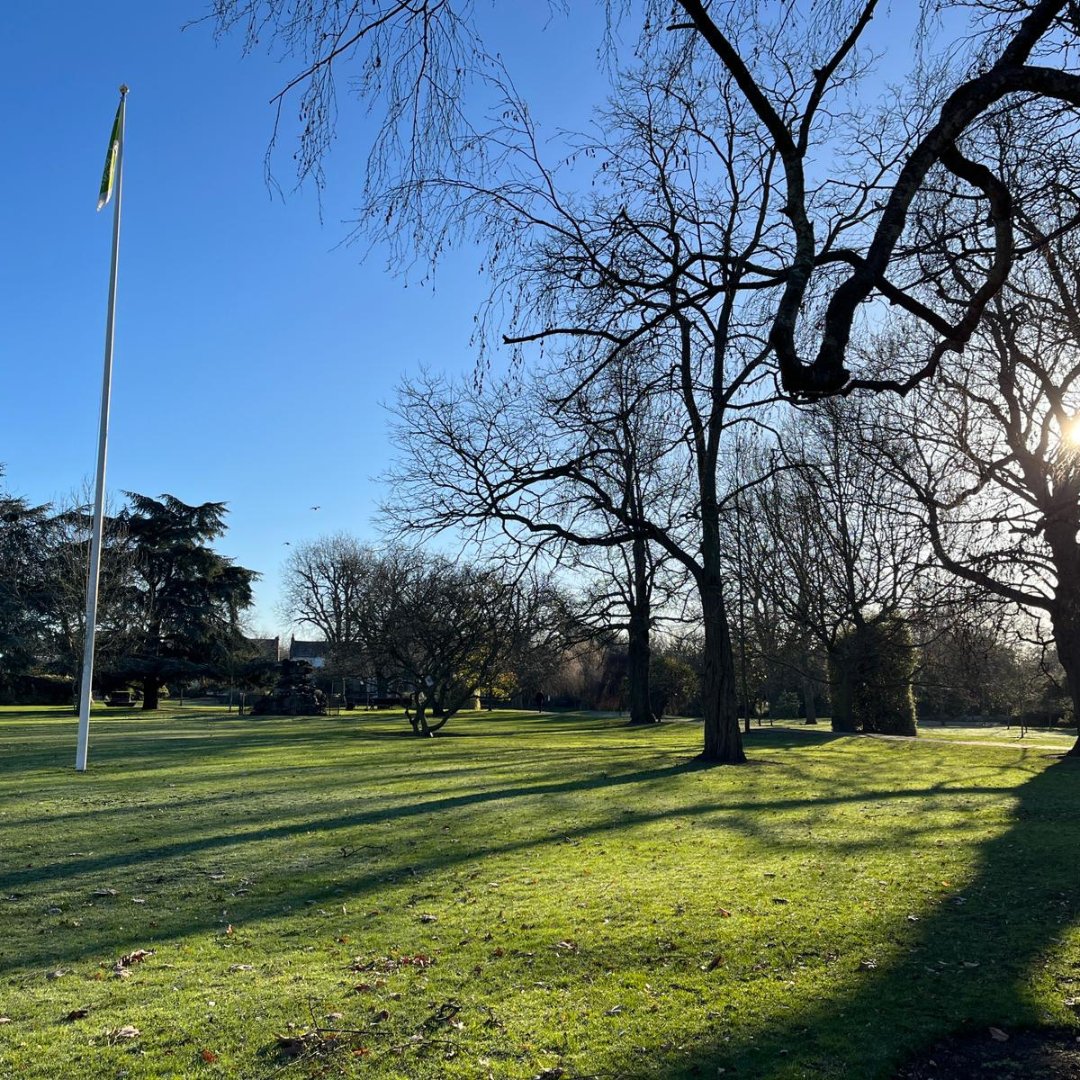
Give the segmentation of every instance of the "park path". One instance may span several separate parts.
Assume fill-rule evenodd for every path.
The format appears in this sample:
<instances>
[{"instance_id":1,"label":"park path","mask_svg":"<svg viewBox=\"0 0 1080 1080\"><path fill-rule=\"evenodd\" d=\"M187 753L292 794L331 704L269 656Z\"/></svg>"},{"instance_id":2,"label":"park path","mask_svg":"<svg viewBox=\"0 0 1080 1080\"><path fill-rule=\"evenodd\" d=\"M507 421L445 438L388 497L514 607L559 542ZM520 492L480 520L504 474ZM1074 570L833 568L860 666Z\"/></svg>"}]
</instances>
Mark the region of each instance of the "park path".
<instances>
[{"instance_id":1,"label":"park path","mask_svg":"<svg viewBox=\"0 0 1080 1080\"><path fill-rule=\"evenodd\" d=\"M959 739L895 735L854 732L834 732L831 728L799 727L786 726L780 729L763 727L751 729L751 735L755 731L778 730L811 736L839 736L890 741L913 742L923 746L938 744L984 747L988 746L1015 749L1034 749L1065 753L1070 746L1051 742L1029 741L1019 737L1012 741L996 740Z\"/></svg>"}]
</instances>

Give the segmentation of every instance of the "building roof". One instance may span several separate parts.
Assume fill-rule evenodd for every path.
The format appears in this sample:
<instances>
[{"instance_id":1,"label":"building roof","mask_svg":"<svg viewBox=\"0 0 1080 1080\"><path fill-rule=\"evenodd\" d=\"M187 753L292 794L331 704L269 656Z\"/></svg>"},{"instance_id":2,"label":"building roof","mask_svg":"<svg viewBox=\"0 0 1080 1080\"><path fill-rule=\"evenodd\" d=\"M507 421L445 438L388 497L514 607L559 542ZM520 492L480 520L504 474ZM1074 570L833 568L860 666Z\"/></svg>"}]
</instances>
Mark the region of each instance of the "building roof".
<instances>
[{"instance_id":1,"label":"building roof","mask_svg":"<svg viewBox=\"0 0 1080 1080\"><path fill-rule=\"evenodd\" d=\"M279 637L275 637L271 638L247 638L248 645L251 645L261 658L277 662L280 658L280 642Z\"/></svg>"},{"instance_id":2,"label":"building roof","mask_svg":"<svg viewBox=\"0 0 1080 1080\"><path fill-rule=\"evenodd\" d=\"M302 659L308 660L317 659L325 659L329 656L330 643L324 640L306 641L293 638L289 650L289 659L293 660Z\"/></svg>"}]
</instances>

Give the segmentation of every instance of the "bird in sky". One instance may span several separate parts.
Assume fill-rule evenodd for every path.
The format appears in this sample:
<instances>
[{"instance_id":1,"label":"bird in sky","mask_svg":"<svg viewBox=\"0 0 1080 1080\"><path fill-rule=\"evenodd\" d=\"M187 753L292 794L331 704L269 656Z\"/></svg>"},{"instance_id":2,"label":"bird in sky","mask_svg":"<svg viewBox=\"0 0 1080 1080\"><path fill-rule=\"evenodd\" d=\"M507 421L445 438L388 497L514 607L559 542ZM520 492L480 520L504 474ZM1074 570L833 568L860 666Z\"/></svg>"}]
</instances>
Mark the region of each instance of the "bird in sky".
<instances>
[{"instance_id":1,"label":"bird in sky","mask_svg":"<svg viewBox=\"0 0 1080 1080\"><path fill-rule=\"evenodd\" d=\"M314 505L309 508L313 511L317 511L321 509L321 505Z\"/></svg>"}]
</instances>

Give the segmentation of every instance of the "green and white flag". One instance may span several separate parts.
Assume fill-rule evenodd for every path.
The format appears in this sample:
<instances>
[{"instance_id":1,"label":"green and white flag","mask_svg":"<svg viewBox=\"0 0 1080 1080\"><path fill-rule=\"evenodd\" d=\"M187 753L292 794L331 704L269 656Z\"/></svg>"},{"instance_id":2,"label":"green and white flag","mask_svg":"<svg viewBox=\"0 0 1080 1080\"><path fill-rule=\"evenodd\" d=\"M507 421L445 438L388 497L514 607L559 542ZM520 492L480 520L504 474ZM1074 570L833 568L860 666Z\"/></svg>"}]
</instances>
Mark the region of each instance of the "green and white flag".
<instances>
[{"instance_id":1,"label":"green and white flag","mask_svg":"<svg viewBox=\"0 0 1080 1080\"><path fill-rule=\"evenodd\" d=\"M116 168L122 134L122 112L124 103L122 98L116 114L110 137L99 193L97 208L98 212L109 202L112 196L116 175Z\"/></svg>"}]
</instances>

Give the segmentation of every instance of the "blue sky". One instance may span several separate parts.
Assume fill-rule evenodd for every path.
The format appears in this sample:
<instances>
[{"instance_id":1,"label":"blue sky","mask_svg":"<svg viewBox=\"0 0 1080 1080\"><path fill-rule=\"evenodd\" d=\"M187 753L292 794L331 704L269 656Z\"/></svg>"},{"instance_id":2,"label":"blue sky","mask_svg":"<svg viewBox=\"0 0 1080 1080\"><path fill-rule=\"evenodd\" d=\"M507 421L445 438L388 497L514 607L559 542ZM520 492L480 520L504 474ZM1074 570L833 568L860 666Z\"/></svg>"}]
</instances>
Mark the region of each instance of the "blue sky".
<instances>
[{"instance_id":1,"label":"blue sky","mask_svg":"<svg viewBox=\"0 0 1080 1080\"><path fill-rule=\"evenodd\" d=\"M260 54L242 60L239 40L214 41L208 26L181 27L204 11L202 0L129 0L91 4L46 0L9 9L0 66L8 163L0 180L5 392L0 397L0 456L9 489L37 501L53 500L89 481L94 467L112 211L95 214L96 192L120 82L129 84L118 318L107 486L111 492L171 493L189 502L227 500L231 528L220 549L263 574L254 621L259 628L277 629L278 573L289 543L343 529L369 539L380 490L373 480L389 463L383 403L402 374L420 367L468 369L474 360L468 343L481 286L472 256L450 261L431 292L389 275L378 253L362 262L359 248L344 246L371 128L359 110L345 108L320 215L314 190L292 192L287 145L277 164L287 195L273 199L264 182L263 161L274 115L268 102L295 68ZM569 76L551 102L580 93L583 78L593 78L595 41L583 42L562 64ZM545 4L516 15L535 44L547 19ZM525 83L543 75L539 56L518 72Z\"/></svg>"},{"instance_id":2,"label":"blue sky","mask_svg":"<svg viewBox=\"0 0 1080 1080\"><path fill-rule=\"evenodd\" d=\"M383 403L401 376L421 367L467 371L474 362L468 339L483 287L473 255L449 260L431 291L389 275L378 252L362 263L359 248L343 246L372 130L361 110L344 105L320 213L315 191L307 189L273 198L264 183L263 162L274 114L268 101L297 68L263 54L242 58L239 39L216 43L207 25L182 28L204 12L204 0L43 0L10 6L0 56L7 164L0 179L4 393L0 397L0 456L9 489L37 501L54 500L90 481L94 466L110 239L110 211L94 212L105 147L122 80L130 85L116 352L107 488L228 502L230 530L220 550L262 574L253 621L258 630L276 631L279 572L289 544L341 529L375 540L372 521L381 493L375 479L390 460ZM589 16L570 33L544 0L482 8L511 71L542 122L583 123L585 103L603 98L596 61L600 5L575 5ZM291 182L287 143L277 163L286 190Z\"/></svg>"}]
</instances>

